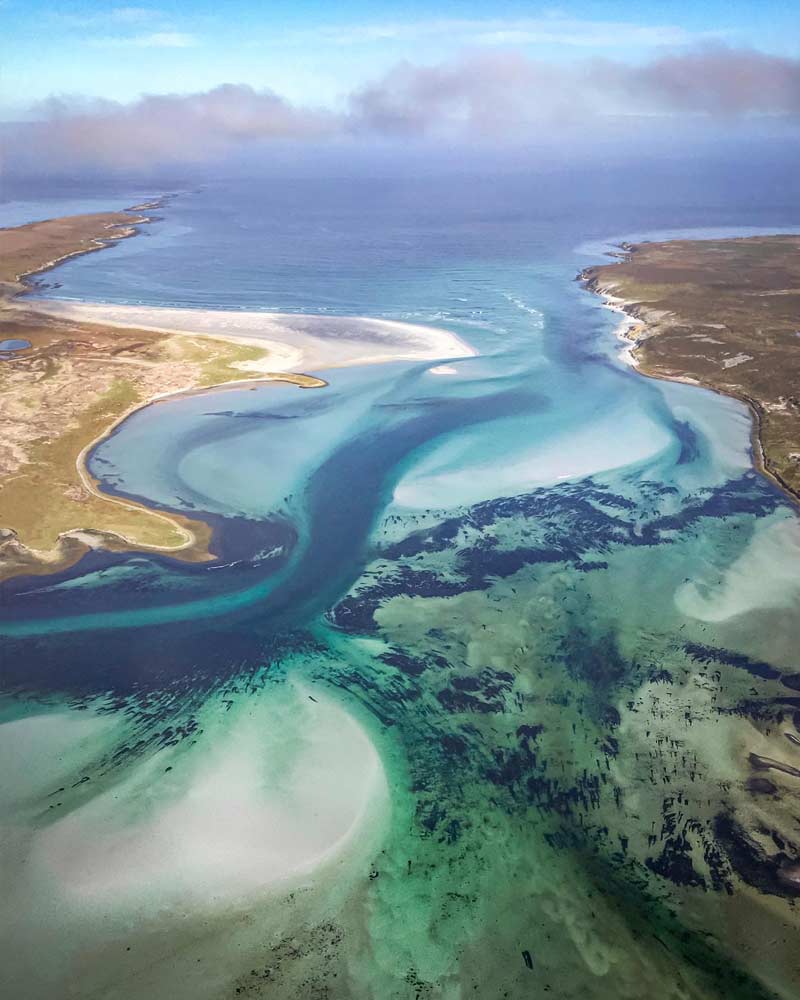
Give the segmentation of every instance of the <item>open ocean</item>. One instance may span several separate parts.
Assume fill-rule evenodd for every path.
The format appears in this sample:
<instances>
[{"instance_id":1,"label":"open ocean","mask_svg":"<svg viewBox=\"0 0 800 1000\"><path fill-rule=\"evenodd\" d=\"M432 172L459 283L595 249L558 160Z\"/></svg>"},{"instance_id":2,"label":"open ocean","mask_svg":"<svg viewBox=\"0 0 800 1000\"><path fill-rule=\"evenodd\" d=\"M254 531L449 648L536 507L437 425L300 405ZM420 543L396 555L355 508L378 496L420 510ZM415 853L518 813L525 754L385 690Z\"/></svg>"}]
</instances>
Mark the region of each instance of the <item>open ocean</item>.
<instances>
[{"instance_id":1,"label":"open ocean","mask_svg":"<svg viewBox=\"0 0 800 1000\"><path fill-rule=\"evenodd\" d=\"M326 370L320 391L275 384L173 399L139 411L93 451L88 466L108 491L211 521L218 561L190 566L152 555L93 552L67 573L0 584L0 753L20 762L0 791L7 828L0 863L11 875L0 906L0 980L8 997L287 998L721 998L795 997L800 954L786 943L794 895L776 876L797 834L787 805L752 780L747 753L766 753L777 721L793 726L800 634L800 522L788 499L752 470L749 414L743 405L698 388L646 379L620 361L619 318L573 279L620 240L788 231L800 225L779 194L743 187L735 198L682 185L626 195L542 175L535 178L221 182L178 193L136 237L43 274L37 295L103 302L384 317L450 329L480 352L436 376L426 361ZM160 192L153 189L0 202L0 226L80 211L120 208Z\"/></svg>"}]
</instances>

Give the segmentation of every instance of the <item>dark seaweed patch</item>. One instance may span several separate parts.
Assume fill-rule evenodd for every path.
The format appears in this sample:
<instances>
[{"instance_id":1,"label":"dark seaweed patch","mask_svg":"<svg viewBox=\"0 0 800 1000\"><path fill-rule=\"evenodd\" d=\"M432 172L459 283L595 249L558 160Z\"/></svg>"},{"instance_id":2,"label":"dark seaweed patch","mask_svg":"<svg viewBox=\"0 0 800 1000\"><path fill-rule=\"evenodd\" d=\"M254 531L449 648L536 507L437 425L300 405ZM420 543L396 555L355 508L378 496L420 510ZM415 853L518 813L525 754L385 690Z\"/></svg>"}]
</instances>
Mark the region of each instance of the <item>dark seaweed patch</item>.
<instances>
[{"instance_id":1,"label":"dark seaweed patch","mask_svg":"<svg viewBox=\"0 0 800 1000\"><path fill-rule=\"evenodd\" d=\"M787 898L794 898L799 894L780 878L780 870L788 864L796 864L798 859L788 857L782 849L772 856L738 824L729 813L720 813L714 820L714 832L718 842L724 851L733 869L748 884L766 894L781 896Z\"/></svg>"},{"instance_id":2,"label":"dark seaweed patch","mask_svg":"<svg viewBox=\"0 0 800 1000\"><path fill-rule=\"evenodd\" d=\"M564 563L584 573L607 569L608 562L594 557L621 547L672 544L678 534L696 526L702 519L767 514L784 501L762 479L746 475L715 490L706 490L686 499L680 511L662 515L655 508L647 520L630 500L589 480L476 504L464 513L411 532L401 541L385 545L376 554L383 563L392 563L391 573L363 576L357 590L344 597L327 613L330 622L347 631L366 632L374 630L373 614L381 604L395 596L446 597L470 591L488 589L496 579L507 578L527 566ZM424 565L409 565L405 561L448 550L456 550L455 573L446 578ZM485 530L514 519L519 521L525 544L504 548L497 533ZM657 488L657 484L648 484L656 505L662 495L674 496L674 488Z\"/></svg>"},{"instance_id":3,"label":"dark seaweed patch","mask_svg":"<svg viewBox=\"0 0 800 1000\"><path fill-rule=\"evenodd\" d=\"M379 658L382 662L395 667L410 676L419 676L426 668L426 663L422 660L408 655L398 651L392 651L394 652L381 654Z\"/></svg>"},{"instance_id":4,"label":"dark seaweed patch","mask_svg":"<svg viewBox=\"0 0 800 1000\"><path fill-rule=\"evenodd\" d=\"M684 647L687 654L691 659L704 664L719 663L745 670L753 676L768 680L781 679L781 673L770 665L762 661L756 661L745 655L728 650L708 646L697 643L687 643Z\"/></svg>"},{"instance_id":5,"label":"dark seaweed patch","mask_svg":"<svg viewBox=\"0 0 800 1000\"><path fill-rule=\"evenodd\" d=\"M650 870L678 885L706 888L705 880L696 871L692 863L692 856L691 846L684 833L667 839L661 852L656 858L649 858L644 862Z\"/></svg>"}]
</instances>

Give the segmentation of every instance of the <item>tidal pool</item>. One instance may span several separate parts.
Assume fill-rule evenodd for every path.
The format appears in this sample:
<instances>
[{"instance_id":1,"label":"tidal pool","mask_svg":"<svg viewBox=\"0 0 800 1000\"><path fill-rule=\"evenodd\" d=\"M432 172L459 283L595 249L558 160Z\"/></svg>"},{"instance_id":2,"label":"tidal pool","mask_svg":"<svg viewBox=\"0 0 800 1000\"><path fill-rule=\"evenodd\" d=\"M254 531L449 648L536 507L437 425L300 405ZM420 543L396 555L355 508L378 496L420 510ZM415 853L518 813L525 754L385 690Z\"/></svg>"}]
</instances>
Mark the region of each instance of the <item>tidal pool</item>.
<instances>
[{"instance_id":1,"label":"tidal pool","mask_svg":"<svg viewBox=\"0 0 800 1000\"><path fill-rule=\"evenodd\" d=\"M7 339L5 340L0 340L0 354L12 355L17 352L28 349L32 346L30 341L23 339Z\"/></svg>"}]
</instances>

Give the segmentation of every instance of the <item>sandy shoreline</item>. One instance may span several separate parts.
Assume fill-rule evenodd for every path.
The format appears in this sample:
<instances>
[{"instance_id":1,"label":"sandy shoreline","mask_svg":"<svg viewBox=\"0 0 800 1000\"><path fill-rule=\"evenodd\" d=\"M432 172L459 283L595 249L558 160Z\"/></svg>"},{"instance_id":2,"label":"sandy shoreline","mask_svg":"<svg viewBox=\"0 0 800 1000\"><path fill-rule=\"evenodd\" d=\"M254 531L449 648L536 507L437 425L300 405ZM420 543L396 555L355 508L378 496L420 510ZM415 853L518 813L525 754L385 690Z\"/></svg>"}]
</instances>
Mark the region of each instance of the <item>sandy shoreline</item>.
<instances>
[{"instance_id":1,"label":"sandy shoreline","mask_svg":"<svg viewBox=\"0 0 800 1000\"><path fill-rule=\"evenodd\" d=\"M252 311L220 310L109 304L58 300L37 300L24 308L62 320L218 340L258 347L271 353L264 364L248 369L278 372L325 369L406 360L446 360L477 355L475 350L455 334L440 328L361 316L346 317Z\"/></svg>"},{"instance_id":2,"label":"sandy shoreline","mask_svg":"<svg viewBox=\"0 0 800 1000\"><path fill-rule=\"evenodd\" d=\"M615 337L625 345L617 357L625 364L645 376L664 381L672 381L707 388L717 392L710 386L706 387L699 381L689 376L670 376L649 372L636 356L636 348L644 337L647 327L647 321L630 313L627 309L637 304L604 291L593 292L601 297L605 308L620 315L621 319L614 331Z\"/></svg>"},{"instance_id":3,"label":"sandy shoreline","mask_svg":"<svg viewBox=\"0 0 800 1000\"><path fill-rule=\"evenodd\" d=\"M598 292L602 299L605 307L621 317L619 322L614 332L616 338L625 344L617 357L628 366L638 369L639 366L634 353L637 337L632 334L634 330L643 325L642 321L632 316L625 310L625 306L630 304L624 300L607 292Z\"/></svg>"},{"instance_id":4,"label":"sandy shoreline","mask_svg":"<svg viewBox=\"0 0 800 1000\"><path fill-rule=\"evenodd\" d=\"M350 366L406 361L444 362L478 353L455 334L443 329L383 319L244 311L142 306L25 298L34 286L30 279L72 258L100 250L132 236L155 217L143 213L162 206L164 199L158 199L118 212L50 220L5 230L7 258L0 303L7 326L40 326L70 339L76 329L106 347L89 361L119 370L121 378L148 370L154 373L152 381L172 383L166 390L142 394L83 445L75 461L76 485L84 494L129 512L142 511L165 525L180 539L174 545L131 537L121 525L110 528L89 521L63 525L51 550L28 544L15 532L13 516L0 533L3 556L0 579L24 573L51 573L66 569L91 548L156 551L189 561L214 559L209 547L211 531L202 520L156 510L142 502L109 496L87 468L87 460L93 449L121 426L130 416L153 403L183 395L285 381L303 388L324 388L326 380L302 372ZM240 360L231 361L216 381L161 379L156 373L167 362L118 357L109 342L110 329L124 332L128 340L155 335L177 337L187 345L182 354L195 351L202 357L228 344L240 350ZM28 353L19 363L25 363L37 355Z\"/></svg>"}]
</instances>

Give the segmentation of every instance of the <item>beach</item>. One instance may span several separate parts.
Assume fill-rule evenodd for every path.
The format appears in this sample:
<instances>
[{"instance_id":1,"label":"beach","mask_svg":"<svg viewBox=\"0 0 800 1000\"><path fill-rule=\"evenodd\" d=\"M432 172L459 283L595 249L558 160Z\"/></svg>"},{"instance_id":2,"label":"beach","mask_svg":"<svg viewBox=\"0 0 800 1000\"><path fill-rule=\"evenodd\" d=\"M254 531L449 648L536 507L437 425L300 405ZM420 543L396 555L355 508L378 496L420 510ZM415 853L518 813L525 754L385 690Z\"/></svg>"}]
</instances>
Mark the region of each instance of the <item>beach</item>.
<instances>
[{"instance_id":1,"label":"beach","mask_svg":"<svg viewBox=\"0 0 800 1000\"><path fill-rule=\"evenodd\" d=\"M187 309L39 300L35 306L36 311L68 322L95 323L114 328L134 329L215 339L262 348L268 352L261 363L247 363L247 371L318 371L347 366L402 361L450 359L475 355L475 350L454 334L434 327L374 318L285 314L265 312Z\"/></svg>"},{"instance_id":2,"label":"beach","mask_svg":"<svg viewBox=\"0 0 800 1000\"><path fill-rule=\"evenodd\" d=\"M91 549L158 551L189 562L213 560L211 532L206 524L181 514L154 510L137 498L109 497L85 466L90 453L140 408L179 395L246 383L253 387L279 380L305 389L325 387L326 380L308 372L379 363L451 359L476 353L463 340L448 331L414 324L361 317L307 316L257 312L146 307L25 298L33 276L72 258L94 252L136 235L152 218L138 213L161 205L156 201L123 212L49 220L0 231L0 277L7 289L0 306L3 339L27 345L4 356L0 374L6 401L0 468L10 479L0 491L0 579L26 573L48 573L66 568ZM60 470L48 480L41 470L49 465Z\"/></svg>"}]
</instances>

